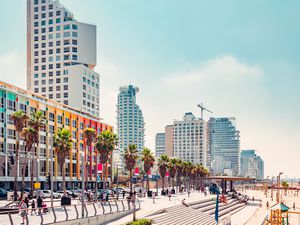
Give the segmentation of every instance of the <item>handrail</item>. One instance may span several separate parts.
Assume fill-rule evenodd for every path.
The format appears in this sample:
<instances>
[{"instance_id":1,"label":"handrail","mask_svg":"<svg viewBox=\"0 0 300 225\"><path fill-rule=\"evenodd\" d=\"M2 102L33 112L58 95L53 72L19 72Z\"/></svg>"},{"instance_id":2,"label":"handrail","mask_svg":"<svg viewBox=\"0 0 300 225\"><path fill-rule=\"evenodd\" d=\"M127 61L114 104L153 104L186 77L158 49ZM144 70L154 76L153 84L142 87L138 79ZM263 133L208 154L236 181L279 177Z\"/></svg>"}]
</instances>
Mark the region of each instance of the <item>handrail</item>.
<instances>
[{"instance_id":1,"label":"handrail","mask_svg":"<svg viewBox=\"0 0 300 225\"><path fill-rule=\"evenodd\" d=\"M79 219L83 219L79 217L78 206L82 206L82 204L73 204L75 205L64 206L44 207L40 207L33 209L39 212L39 216L31 220L31 224L28 218L27 213L32 211L32 209L26 209L26 225L39 224L43 225L50 224L54 224L62 221L58 220L56 219L61 217L57 215L56 209L62 209L64 211L58 210L66 215L65 221L73 221ZM88 202L83 205L86 214L83 218L89 218L101 215L122 212L130 211L131 207L127 209L124 205L123 200L117 200L113 199L113 200L106 201L107 204L103 204L104 202L100 201L92 202ZM2 214L0 214L0 219L6 216L9 225L13 225L18 224L20 217L18 213L25 209L20 209L16 208L14 211L10 210L2 211ZM137 198L135 203L130 201L130 203L133 207L133 204L138 204L135 208L140 210L141 204L138 198ZM97 209L95 204L96 202L101 204L102 208L102 212ZM46 207L48 209L48 213L46 214L43 212ZM115 203L115 207L111 207L114 205ZM92 205L92 207L87 207ZM38 220L39 222L35 221ZM50 219L49 217L50 214Z\"/></svg>"}]
</instances>

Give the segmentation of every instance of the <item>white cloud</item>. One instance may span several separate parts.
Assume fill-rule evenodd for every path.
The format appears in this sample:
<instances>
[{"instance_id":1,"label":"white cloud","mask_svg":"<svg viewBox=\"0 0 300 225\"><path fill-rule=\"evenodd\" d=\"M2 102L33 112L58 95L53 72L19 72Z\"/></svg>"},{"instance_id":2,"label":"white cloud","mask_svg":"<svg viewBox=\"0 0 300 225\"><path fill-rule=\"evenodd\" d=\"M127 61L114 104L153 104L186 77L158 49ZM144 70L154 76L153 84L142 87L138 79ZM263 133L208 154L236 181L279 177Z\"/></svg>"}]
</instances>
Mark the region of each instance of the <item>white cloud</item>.
<instances>
[{"instance_id":1,"label":"white cloud","mask_svg":"<svg viewBox=\"0 0 300 225\"><path fill-rule=\"evenodd\" d=\"M22 88L26 88L26 60L25 58L26 54L21 52L14 51L7 54L4 54L0 55L0 80L17 86Z\"/></svg>"},{"instance_id":2,"label":"white cloud","mask_svg":"<svg viewBox=\"0 0 300 225\"><path fill-rule=\"evenodd\" d=\"M196 82L223 82L227 84L236 84L247 79L254 79L258 78L262 75L262 71L259 67L243 63L236 58L229 55L224 56L208 60L204 62L197 68L187 71L179 73L172 74L167 76L162 79L162 82L169 84L186 85L193 84Z\"/></svg>"}]
</instances>

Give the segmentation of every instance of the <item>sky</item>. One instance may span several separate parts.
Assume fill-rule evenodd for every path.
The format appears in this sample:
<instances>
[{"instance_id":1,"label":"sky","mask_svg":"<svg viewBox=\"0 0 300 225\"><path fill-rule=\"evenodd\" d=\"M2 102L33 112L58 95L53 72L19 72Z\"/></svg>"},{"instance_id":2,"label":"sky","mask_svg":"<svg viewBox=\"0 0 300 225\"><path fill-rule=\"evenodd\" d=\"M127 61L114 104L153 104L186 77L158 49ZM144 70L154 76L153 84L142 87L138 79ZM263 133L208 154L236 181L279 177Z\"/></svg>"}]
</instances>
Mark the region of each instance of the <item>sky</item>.
<instances>
[{"instance_id":1,"label":"sky","mask_svg":"<svg viewBox=\"0 0 300 225\"><path fill-rule=\"evenodd\" d=\"M116 112L117 96L119 87L130 83L139 87L140 91L137 96L137 101L144 113L146 133L146 145L154 150L154 141L156 132L163 132L165 125L172 124L174 119L181 119L185 112L192 112L197 116L201 116L197 104L203 102L214 114L204 113L206 121L210 116L219 117L234 116L241 136L241 149L255 149L265 162L265 176L277 175L281 170L285 176L299 177L300 135L300 43L300 1L293 0L286 2L278 0L228 0L224 1L180 0L61 0L60 2L73 12L77 20L97 25L97 49L98 55L96 71L100 73L101 117L109 124L116 125ZM26 83L26 0L11 0L1 2L0 13L0 25L2 29L0 37L0 79L24 88Z\"/></svg>"}]
</instances>

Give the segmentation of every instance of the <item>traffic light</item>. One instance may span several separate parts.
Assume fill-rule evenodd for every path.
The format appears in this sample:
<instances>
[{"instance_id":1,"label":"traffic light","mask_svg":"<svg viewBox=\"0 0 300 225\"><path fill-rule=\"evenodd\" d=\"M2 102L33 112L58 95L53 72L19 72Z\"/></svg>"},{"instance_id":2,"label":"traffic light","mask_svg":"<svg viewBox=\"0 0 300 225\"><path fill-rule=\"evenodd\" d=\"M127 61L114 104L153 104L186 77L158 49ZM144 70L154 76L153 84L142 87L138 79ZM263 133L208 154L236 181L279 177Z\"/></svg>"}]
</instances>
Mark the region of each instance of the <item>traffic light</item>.
<instances>
[{"instance_id":1,"label":"traffic light","mask_svg":"<svg viewBox=\"0 0 300 225\"><path fill-rule=\"evenodd\" d=\"M49 172L47 177L46 180L47 178L47 182L48 184L50 190L51 188L51 179L50 172Z\"/></svg>"},{"instance_id":2,"label":"traffic light","mask_svg":"<svg viewBox=\"0 0 300 225\"><path fill-rule=\"evenodd\" d=\"M10 164L13 165L14 165L14 158L11 154L11 156L9 156Z\"/></svg>"}]
</instances>

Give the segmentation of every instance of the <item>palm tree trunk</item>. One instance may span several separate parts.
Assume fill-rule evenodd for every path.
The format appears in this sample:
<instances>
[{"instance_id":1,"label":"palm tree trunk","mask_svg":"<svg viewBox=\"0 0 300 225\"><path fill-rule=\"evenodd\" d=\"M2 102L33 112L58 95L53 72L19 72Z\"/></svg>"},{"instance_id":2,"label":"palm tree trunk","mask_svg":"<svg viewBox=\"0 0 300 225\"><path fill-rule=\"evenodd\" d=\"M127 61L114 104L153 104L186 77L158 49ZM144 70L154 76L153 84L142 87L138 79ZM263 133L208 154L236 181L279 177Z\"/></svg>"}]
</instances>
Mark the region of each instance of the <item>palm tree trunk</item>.
<instances>
[{"instance_id":1,"label":"palm tree trunk","mask_svg":"<svg viewBox=\"0 0 300 225\"><path fill-rule=\"evenodd\" d=\"M17 188L18 184L17 179L18 179L19 163L19 132L17 132L16 141L16 155L15 164L16 162L15 169L14 185L14 201L18 200L17 199L17 192L18 186Z\"/></svg>"},{"instance_id":2,"label":"palm tree trunk","mask_svg":"<svg viewBox=\"0 0 300 225\"><path fill-rule=\"evenodd\" d=\"M165 177L162 177L162 190L164 190L164 181Z\"/></svg>"},{"instance_id":3,"label":"palm tree trunk","mask_svg":"<svg viewBox=\"0 0 300 225\"><path fill-rule=\"evenodd\" d=\"M31 174L30 178L31 176L30 185L31 189L30 190L30 194L33 198L33 193L34 183L33 179L34 173L34 162L35 150L34 148L31 162Z\"/></svg>"},{"instance_id":4,"label":"palm tree trunk","mask_svg":"<svg viewBox=\"0 0 300 225\"><path fill-rule=\"evenodd\" d=\"M130 170L130 189L132 193L132 170Z\"/></svg>"},{"instance_id":5,"label":"palm tree trunk","mask_svg":"<svg viewBox=\"0 0 300 225\"><path fill-rule=\"evenodd\" d=\"M150 188L149 185L150 187L149 181L148 170L147 173L147 188L146 188L148 192Z\"/></svg>"},{"instance_id":6,"label":"palm tree trunk","mask_svg":"<svg viewBox=\"0 0 300 225\"><path fill-rule=\"evenodd\" d=\"M106 190L106 172L105 163L102 164L102 169L103 183L103 189L105 193Z\"/></svg>"},{"instance_id":7,"label":"palm tree trunk","mask_svg":"<svg viewBox=\"0 0 300 225\"><path fill-rule=\"evenodd\" d=\"M28 158L27 153L25 148L25 159L24 164L22 170L22 186L20 199L22 199L24 194L25 184L25 177L26 167L28 163ZM26 146L25 147L26 149Z\"/></svg>"},{"instance_id":8,"label":"palm tree trunk","mask_svg":"<svg viewBox=\"0 0 300 225\"><path fill-rule=\"evenodd\" d=\"M63 182L62 187L64 194L65 197L66 195L66 185L65 170L65 162L61 167L62 174L63 178Z\"/></svg>"}]
</instances>

